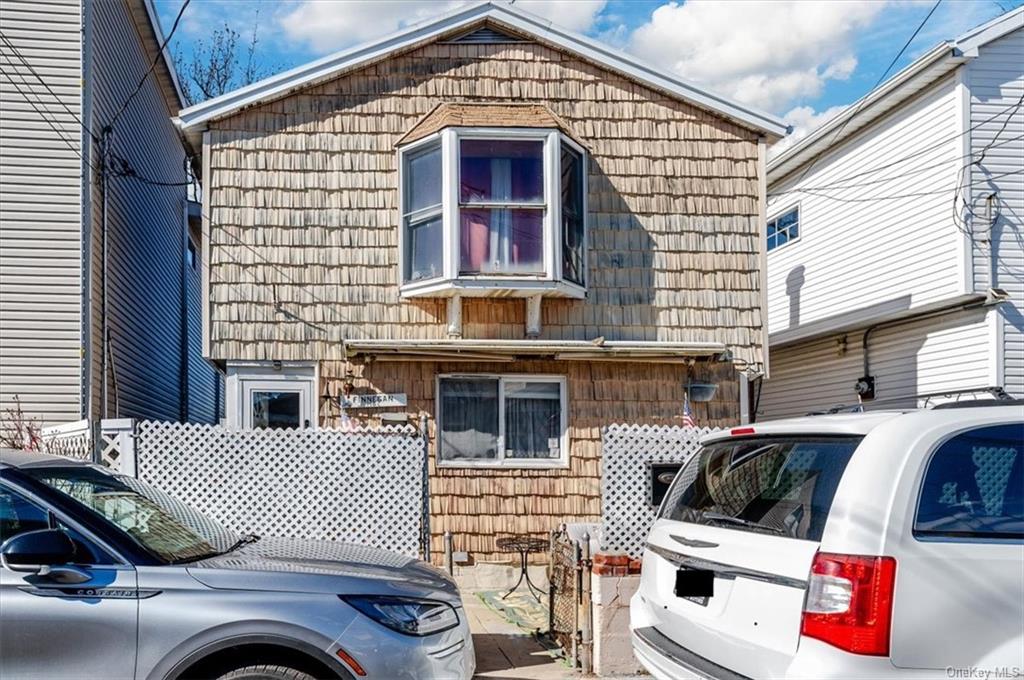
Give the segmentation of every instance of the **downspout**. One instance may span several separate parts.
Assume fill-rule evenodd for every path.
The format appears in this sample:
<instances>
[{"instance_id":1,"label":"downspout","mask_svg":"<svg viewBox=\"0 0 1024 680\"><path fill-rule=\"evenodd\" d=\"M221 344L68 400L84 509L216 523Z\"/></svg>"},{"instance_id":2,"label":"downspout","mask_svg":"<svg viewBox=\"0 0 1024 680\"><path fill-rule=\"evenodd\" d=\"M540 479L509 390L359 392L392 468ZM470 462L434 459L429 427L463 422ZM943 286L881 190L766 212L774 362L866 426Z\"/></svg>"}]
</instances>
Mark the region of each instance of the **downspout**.
<instances>
[{"instance_id":1,"label":"downspout","mask_svg":"<svg viewBox=\"0 0 1024 680\"><path fill-rule=\"evenodd\" d=\"M92 192L95 179L92 166L94 148L91 133L93 120L91 63L92 47L92 3L85 2L81 4L82 12L81 67L82 87L80 101L80 112L85 127L81 130L80 145L82 152L80 191L81 202L80 243L81 256L80 263L80 385L79 393L80 405L79 411L81 418L91 421L94 417L91 368L94 354L92 346L91 280L92 270Z\"/></svg>"},{"instance_id":2,"label":"downspout","mask_svg":"<svg viewBox=\"0 0 1024 680\"><path fill-rule=\"evenodd\" d=\"M183 221L180 241L179 264L179 315L180 323L179 346L179 421L188 423L188 393L189 373L188 332L189 331L187 297L188 271L189 265L187 257L189 237L189 205L187 193L183 205Z\"/></svg>"}]
</instances>

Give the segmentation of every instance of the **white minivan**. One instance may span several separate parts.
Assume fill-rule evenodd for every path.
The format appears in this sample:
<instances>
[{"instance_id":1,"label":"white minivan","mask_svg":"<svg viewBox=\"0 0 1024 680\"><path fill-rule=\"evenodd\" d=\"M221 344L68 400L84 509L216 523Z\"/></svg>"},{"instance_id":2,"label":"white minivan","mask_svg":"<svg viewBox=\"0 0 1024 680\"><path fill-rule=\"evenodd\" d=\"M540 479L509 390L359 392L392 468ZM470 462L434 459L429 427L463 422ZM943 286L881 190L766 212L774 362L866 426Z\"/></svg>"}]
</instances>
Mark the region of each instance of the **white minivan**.
<instances>
[{"instance_id":1,"label":"white minivan","mask_svg":"<svg viewBox=\"0 0 1024 680\"><path fill-rule=\"evenodd\" d=\"M739 680L746 678L1022 678L1024 670L1024 406L1017 402L1002 406L956 406L915 411L822 415L741 427L711 435L677 477L664 500L645 547L640 587L630 603L633 649L640 662L657 678L699 678Z\"/></svg>"}]
</instances>

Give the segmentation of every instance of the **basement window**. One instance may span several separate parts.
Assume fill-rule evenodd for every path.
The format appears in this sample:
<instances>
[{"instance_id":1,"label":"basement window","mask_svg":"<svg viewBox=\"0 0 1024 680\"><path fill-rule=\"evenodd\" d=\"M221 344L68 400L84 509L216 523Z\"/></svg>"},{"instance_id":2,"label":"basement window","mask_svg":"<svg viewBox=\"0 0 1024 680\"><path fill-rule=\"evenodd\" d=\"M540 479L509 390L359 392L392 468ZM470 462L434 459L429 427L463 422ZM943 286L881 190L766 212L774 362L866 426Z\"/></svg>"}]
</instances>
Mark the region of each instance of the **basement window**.
<instances>
[{"instance_id":1,"label":"basement window","mask_svg":"<svg viewBox=\"0 0 1024 680\"><path fill-rule=\"evenodd\" d=\"M502 293L529 295L540 293L581 298L585 295L586 195L585 151L557 130L526 128L448 128L399 149L401 174L401 289L403 296L486 295Z\"/></svg>"},{"instance_id":2,"label":"basement window","mask_svg":"<svg viewBox=\"0 0 1024 680\"><path fill-rule=\"evenodd\" d=\"M441 466L454 467L474 466L495 467L566 467L568 463L568 445L564 378L560 376L521 376L454 375L439 377L437 387L439 435L438 461Z\"/></svg>"},{"instance_id":3,"label":"basement window","mask_svg":"<svg viewBox=\"0 0 1024 680\"><path fill-rule=\"evenodd\" d=\"M767 225L767 252L799 239L799 207L794 207L769 221Z\"/></svg>"}]
</instances>

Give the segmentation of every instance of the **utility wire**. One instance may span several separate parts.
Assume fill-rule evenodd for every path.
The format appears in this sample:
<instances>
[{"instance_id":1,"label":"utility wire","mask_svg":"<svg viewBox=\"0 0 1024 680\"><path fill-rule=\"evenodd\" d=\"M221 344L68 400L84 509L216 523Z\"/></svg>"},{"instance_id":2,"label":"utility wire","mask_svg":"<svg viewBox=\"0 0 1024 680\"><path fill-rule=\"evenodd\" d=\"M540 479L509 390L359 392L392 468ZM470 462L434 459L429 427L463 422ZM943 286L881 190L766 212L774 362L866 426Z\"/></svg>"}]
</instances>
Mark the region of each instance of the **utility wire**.
<instances>
[{"instance_id":1,"label":"utility wire","mask_svg":"<svg viewBox=\"0 0 1024 680\"><path fill-rule=\"evenodd\" d=\"M851 198L846 198L834 196L811 190L807 190L808 194L838 202L849 203L875 202L925 196L944 194L950 191L950 188L936 190L916 192L894 195L884 195L867 197ZM1024 170L1014 170L990 176L974 184L983 184L989 180L1009 176L1024 174Z\"/></svg>"},{"instance_id":2,"label":"utility wire","mask_svg":"<svg viewBox=\"0 0 1024 680\"><path fill-rule=\"evenodd\" d=\"M1016 104L1010 104L1006 107L998 111L991 116L962 131L942 139L924 148L879 166L875 166L837 179L818 188L828 188L865 176L872 175L880 171L894 167L912 159L930 152L950 142L966 135L993 121L1003 114L1015 108ZM767 198L773 198L791 193L798 192L798 187L778 192L769 193ZM826 153L830 150L826 149Z\"/></svg>"},{"instance_id":3,"label":"utility wire","mask_svg":"<svg viewBox=\"0 0 1024 680\"><path fill-rule=\"evenodd\" d=\"M868 181L846 184L833 183L816 186L806 186L792 189L777 195L815 191L840 191L876 185L901 180L926 171L938 168L954 163L959 163L965 159L969 159L974 156L974 152L962 155L915 168L902 173ZM1024 134L1006 139L994 144L989 148L997 148L1017 141L1024 140Z\"/></svg>"},{"instance_id":4,"label":"utility wire","mask_svg":"<svg viewBox=\"0 0 1024 680\"><path fill-rule=\"evenodd\" d=\"M86 162L79 148L70 140L65 135L65 131L58 127L57 123L49 118L39 106L43 104L40 98L39 105L20 87L9 72L0 70L14 88L30 106L36 113L53 131L57 136L81 161ZM94 170L98 170L95 166L90 163L88 164ZM23 82L28 86L27 82Z\"/></svg>"},{"instance_id":5,"label":"utility wire","mask_svg":"<svg viewBox=\"0 0 1024 680\"><path fill-rule=\"evenodd\" d=\"M95 142L99 142L99 137L89 129L79 116L65 103L63 99L54 92L50 86L39 74L21 52L4 33L0 30L0 39L7 47L10 52L13 53L24 66L47 91L67 112L78 124ZM12 67L16 65L8 58L8 60Z\"/></svg>"},{"instance_id":6,"label":"utility wire","mask_svg":"<svg viewBox=\"0 0 1024 680\"><path fill-rule=\"evenodd\" d=\"M192 0L185 0L180 9L173 23L171 30L165 38L158 51L153 61L135 88L125 100L107 125L107 127L112 128L133 100L141 90L149 76L154 70L156 66L177 29L185 10L189 5Z\"/></svg>"},{"instance_id":7,"label":"utility wire","mask_svg":"<svg viewBox=\"0 0 1024 680\"><path fill-rule=\"evenodd\" d=\"M817 154L806 167L798 179L798 183L804 179L817 162L830 148L849 122L855 117L867 100L869 94L881 84L912 42L923 28L943 0L937 0L933 6L886 68L874 85L859 101L852 114L844 119L842 124L822 151Z\"/></svg>"}]
</instances>

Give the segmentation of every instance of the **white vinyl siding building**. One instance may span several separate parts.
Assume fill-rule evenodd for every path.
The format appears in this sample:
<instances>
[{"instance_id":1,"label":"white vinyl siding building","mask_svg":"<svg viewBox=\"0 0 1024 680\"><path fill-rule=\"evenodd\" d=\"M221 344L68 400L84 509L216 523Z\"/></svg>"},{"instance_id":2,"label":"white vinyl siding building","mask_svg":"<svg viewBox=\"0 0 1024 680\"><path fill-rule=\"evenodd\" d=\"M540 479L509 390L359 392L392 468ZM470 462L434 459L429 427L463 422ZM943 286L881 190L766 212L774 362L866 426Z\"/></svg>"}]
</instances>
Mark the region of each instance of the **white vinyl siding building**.
<instances>
[{"instance_id":1,"label":"white vinyl siding building","mask_svg":"<svg viewBox=\"0 0 1024 680\"><path fill-rule=\"evenodd\" d=\"M74 118L81 114L81 9L78 0L5 0L0 5L0 71L0 97L3 103L0 118L0 408L10 407L14 394L19 396L23 409L52 423L79 419L82 333L81 130ZM49 89L37 80L33 71L43 78Z\"/></svg>"},{"instance_id":2,"label":"white vinyl siding building","mask_svg":"<svg viewBox=\"0 0 1024 680\"><path fill-rule=\"evenodd\" d=\"M968 137L970 151L976 159L984 153L982 166L969 168L964 181L973 187L972 208L977 216L972 222L976 245L972 250L974 288L981 291L993 286L1006 290L1014 304L1002 306L991 319L990 339L992 355L1003 358L994 365L993 380L1018 394L1024 394L1024 230L1024 105L1024 77L1021 66L1024 62L1024 30L1019 29L982 47L981 57L968 63L965 69L965 79L970 91L969 110L973 129ZM988 215L988 197L994 193L998 198L993 204L991 236L985 219ZM989 278L995 260L996 276ZM1008 118L1004 112L1008 109L1016 114ZM988 245L989 241L996 243L995 251Z\"/></svg>"},{"instance_id":3,"label":"white vinyl siding building","mask_svg":"<svg viewBox=\"0 0 1024 680\"><path fill-rule=\"evenodd\" d=\"M903 407L921 404L920 395L993 387L1024 396L1024 341L1021 308L1024 297L1024 255L1021 224L1024 212L1024 105L1017 107L1024 92L1024 10L1018 9L956 40L932 50L822 128L769 162L767 219L799 207L799 239L767 253L770 373L755 396L760 420L801 414L859 402L855 387L866 374L874 379L874 399L864 399L868 407ZM995 244L998 276L989 280L990 241ZM954 199L971 195L971 211L962 208L954 218ZM994 305L1000 291L986 297L990 288L1005 289L1009 299ZM994 194L990 213L987 196Z\"/></svg>"}]
</instances>

